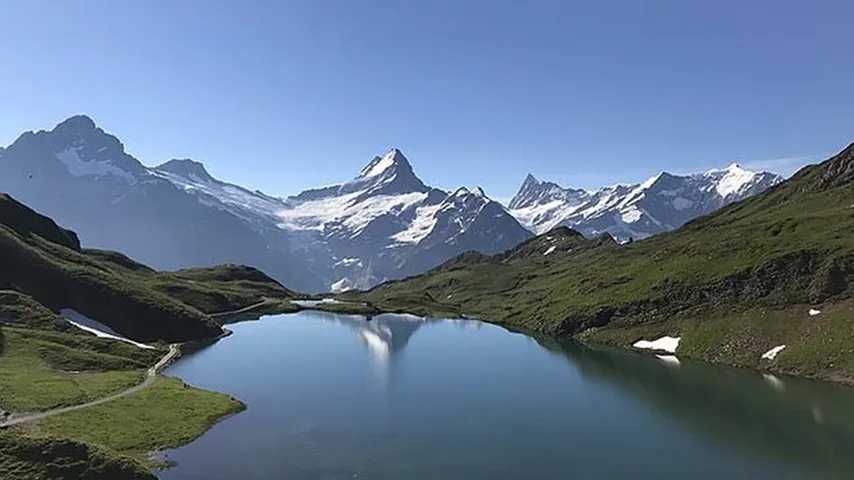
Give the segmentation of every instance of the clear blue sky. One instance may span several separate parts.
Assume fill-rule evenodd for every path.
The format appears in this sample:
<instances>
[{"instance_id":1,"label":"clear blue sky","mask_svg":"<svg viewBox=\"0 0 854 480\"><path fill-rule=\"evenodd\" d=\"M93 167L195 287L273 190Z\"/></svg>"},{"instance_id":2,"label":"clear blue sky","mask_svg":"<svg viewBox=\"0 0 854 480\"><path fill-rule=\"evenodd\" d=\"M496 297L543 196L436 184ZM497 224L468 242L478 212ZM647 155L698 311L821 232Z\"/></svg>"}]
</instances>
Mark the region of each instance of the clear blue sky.
<instances>
[{"instance_id":1,"label":"clear blue sky","mask_svg":"<svg viewBox=\"0 0 854 480\"><path fill-rule=\"evenodd\" d=\"M123 140L129 152L149 166L178 156L201 160L218 177L278 195L349 179L373 156L395 145L403 150L425 182L448 188L479 184L497 199L511 196L527 172L568 185L586 187L642 179L658 171L689 172L737 162L789 172L799 164L829 154L854 141L854 46L852 35L853 2L725 1L576 2L420 1L193 2L72 0L63 2L5 1L0 6L0 144L7 145L23 130L49 128L72 114L85 113Z\"/></svg>"}]
</instances>

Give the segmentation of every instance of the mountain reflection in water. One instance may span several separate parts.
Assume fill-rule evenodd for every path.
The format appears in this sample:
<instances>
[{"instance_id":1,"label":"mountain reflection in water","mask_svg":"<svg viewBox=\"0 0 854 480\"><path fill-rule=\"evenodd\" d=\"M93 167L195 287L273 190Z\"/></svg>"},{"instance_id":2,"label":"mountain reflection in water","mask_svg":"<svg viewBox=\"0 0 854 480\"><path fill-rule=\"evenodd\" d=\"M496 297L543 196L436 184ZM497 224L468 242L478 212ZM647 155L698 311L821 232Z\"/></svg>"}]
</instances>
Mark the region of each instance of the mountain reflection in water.
<instances>
[{"instance_id":1,"label":"mountain reflection in water","mask_svg":"<svg viewBox=\"0 0 854 480\"><path fill-rule=\"evenodd\" d=\"M301 312L232 325L236 334L185 356L166 371L194 385L234 395L247 403L249 409L220 423L195 442L167 453L179 466L158 474L164 479L203 478L213 480L245 476L262 479L369 478L464 478L468 479L565 478L854 478L854 390L846 387L697 362L675 356L658 356L549 338L535 338L474 320L436 320L404 315L381 315L371 318L315 312Z\"/></svg>"}]
</instances>

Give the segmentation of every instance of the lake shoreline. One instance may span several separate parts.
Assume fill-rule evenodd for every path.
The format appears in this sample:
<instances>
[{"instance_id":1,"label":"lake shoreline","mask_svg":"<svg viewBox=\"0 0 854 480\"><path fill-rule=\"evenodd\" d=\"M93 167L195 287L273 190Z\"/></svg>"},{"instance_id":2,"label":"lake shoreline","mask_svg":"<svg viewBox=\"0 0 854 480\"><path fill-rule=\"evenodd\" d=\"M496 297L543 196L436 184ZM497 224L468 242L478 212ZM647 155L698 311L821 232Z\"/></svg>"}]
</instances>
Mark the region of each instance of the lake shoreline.
<instances>
[{"instance_id":1,"label":"lake shoreline","mask_svg":"<svg viewBox=\"0 0 854 480\"><path fill-rule=\"evenodd\" d=\"M248 321L234 329L235 333L228 344L207 350L193 362L168 373L202 386L214 390L230 392L237 397L245 398L245 403L251 407L252 413L247 417L233 414L234 422L216 430L212 437L202 443L192 446L190 442L172 452L160 452L168 455L167 460L178 462L164 471L163 479L181 478L185 475L197 475L201 472L213 473L213 478L228 478L232 468L225 458L210 463L204 459L217 452L239 455L239 451L231 451L230 438L241 437L247 432L266 424L273 432L283 428L290 432L289 439L277 447L292 453L288 458L279 458L267 451L268 445L262 442L252 446L250 450L261 456L256 460L269 465L292 465L296 468L343 468L345 464L362 474L367 467L354 459L363 457L333 451L314 460L306 459L299 453L307 434L317 428L331 436L324 441L336 442L334 434L314 424L318 421L339 427L338 422L346 418L346 422L368 415L364 423L369 428L364 434L377 434L374 429L378 424L393 430L382 435L399 435L402 431L410 432L413 441L421 441L424 431L410 431L407 424L378 422L370 419L370 415L386 411L385 403L368 400L375 394L380 395L375 399L385 399L390 392L396 392L394 396L403 395L399 400L410 399L409 394L417 391L419 396L427 392L421 389L409 390L416 385L423 385L427 378L442 377L444 382L461 387L474 385L491 386L500 392L515 392L520 388L527 392L538 391L521 387L531 381L538 382L547 378L547 388L541 390L541 395L529 393L520 397L514 393L509 397L515 402L540 404L539 397L550 398L549 404L558 409L545 416L561 424L554 415L558 411L570 416L574 415L572 409L559 408L560 402L549 393L553 387L583 401L596 390L610 400L616 387L621 394L645 403L651 401L652 412L664 407L678 418L687 414L691 419L710 408L719 410L725 416L733 412L732 405L742 405L744 401L759 409L766 401L781 405L776 414L764 413L757 427L764 434L768 433L766 427L774 423L771 419L790 408L796 408L799 413L797 422L805 428L813 422L813 416L821 435L826 435L827 427L821 426L825 419L830 419L839 412L832 408L839 403L813 403L806 394L817 396L826 391L835 391L844 396L847 389L837 390L831 382L803 382L799 375L789 379L753 373L756 369L732 368L728 365L702 361L694 361L687 357L678 365L670 364L662 359L636 349L617 348L611 345L585 341L566 336L560 337L548 336L479 319L464 318L432 319L397 318L393 315L367 319L360 316L326 312L321 309L303 309L304 315L283 315L277 318L262 317L263 322ZM419 334L416 342L405 355L397 356L392 346L390 361L392 372L408 372L407 376L391 375L374 376L378 365L389 361L388 353L377 352L371 338L364 334L370 331L379 333L386 330L392 321L419 328L429 328L430 334ZM343 405L352 405L358 415L353 415L350 411L339 412L343 417L334 416L333 420L326 417L329 408L339 403L326 404L326 393L322 393L322 402L297 403L310 410L300 413L280 414L285 411L294 411L293 405L287 403L304 397L311 392L326 392L327 386L354 392L359 396L369 394L368 398L358 401L349 398ZM267 359L281 351L288 351L285 357L289 360L281 364L273 358L269 365L281 365L277 381L269 379L261 372L255 373L256 380L247 385L245 378L246 365L253 364L259 358ZM330 335L337 335L344 343L336 343L335 356L336 361L320 363L310 378L315 379L303 384L302 379L305 365L330 346ZM385 453L399 459L409 459L408 454L391 454L392 444L372 445L346 437L341 440L348 448L369 451L374 448L382 448ZM698 409L679 402L668 400L673 395L686 395L697 401L708 397L713 392L720 392L721 396L711 404ZM763 437L757 432L751 433L750 422L744 423L737 413L726 422L729 427L740 431L753 441ZM407 410L418 418L430 414L409 401L396 402L395 416ZM468 369L470 377L459 377L458 362L463 359L476 360L480 366L473 369ZM458 412L460 403L474 405L471 398L456 398L447 404L438 403L451 412ZM343 354L347 351L359 353L359 357L366 355L369 362L340 362L336 359L353 358ZM367 380L369 384L379 381L381 386L391 380L396 388L352 388L357 384L361 385ZM405 344L412 330L396 330L387 340L397 338ZM419 363L429 377L421 377L421 382L412 383L415 370L410 370ZM462 390L455 388L450 390L461 394L482 397L484 393L474 393L481 389L467 387ZM482 407L489 409L502 408L503 402L492 403L489 399L500 398L488 394ZM484 347L488 344L492 355L482 350L465 348L466 342ZM535 363L518 362L517 354L524 352ZM438 365L422 356L429 352L431 356L437 355ZM529 425L524 414L509 423L518 422ZM297 395L290 386L295 384L305 385ZM244 353L249 356L239 364L234 364L233 358L242 357ZM439 373L449 366L455 374L447 376ZM300 423L303 418L313 429L303 432L304 425ZM490 379L494 374L507 381L497 383ZM487 445L493 446L491 434L483 438ZM752 466L761 470L772 466L759 463ZM552 435L561 430L546 428L545 433ZM325 374L323 368L332 368L336 373L329 375ZM353 372L361 372L364 367L366 372L373 372L368 377ZM786 459L782 457L774 461L780 461L775 468L785 464ZM574 366L572 370L566 370L565 364L567 360ZM352 433L350 424L344 424L343 430ZM648 471L658 471L656 466L646 465ZM348 374L341 371L345 364L345 370L357 368ZM321 337L303 336L307 331ZM275 395L275 403L264 400ZM536 351L549 352L543 358ZM456 322L458 320L476 320L469 323ZM260 469L257 473L275 471L268 469ZM227 380L237 375L235 384ZM552 468L555 464L547 462L545 468ZM439 417L432 420L438 421L445 417L438 413ZM288 368L295 368L292 374L287 374ZM677 428L685 428L694 422L690 422ZM444 352L458 352L448 357ZM745 389L732 387L743 384ZM536 344L539 348L531 349L531 344ZM280 389L282 385L289 385L285 390ZM344 378L348 379L344 385L340 383ZM559 366L558 370L553 370L555 363ZM536 370L528 375L530 367ZM722 447L731 443L725 440ZM220 424L229 416L215 423ZM222 370L222 366L229 366L227 370ZM208 430L202 436L212 434ZM440 364L445 366L434 371ZM436 336L440 332L447 332L440 336ZM580 372L580 376L569 372ZM428 427L429 432L435 427ZM605 402L612 407L616 405ZM765 443L760 440L757 445Z\"/></svg>"},{"instance_id":2,"label":"lake shoreline","mask_svg":"<svg viewBox=\"0 0 854 480\"><path fill-rule=\"evenodd\" d=\"M523 328L511 323L490 320L476 316L463 314L449 315L445 311L440 315L424 315L425 311L421 309L417 314L405 309L381 309L368 303L334 302L319 301L308 306L304 306L292 303L266 304L257 311L247 311L229 319L225 324L260 321L269 316L312 311L335 314L360 316L370 323L372 316L387 314L405 314L454 320L475 320L500 327L512 333L521 334L534 339L551 338L561 341L573 341L594 346L598 345L646 355L653 358L663 352L639 349L617 341L597 340L593 335L596 330L590 330L578 335L554 335ZM840 385L854 389L854 377L847 376L829 377L808 374L776 368L758 368L741 364L722 361L715 361L687 354L668 354L676 357L705 363L711 366L719 366L751 371L762 374L768 374ZM234 334L231 329L225 329L224 333L214 338L191 341L181 345L181 353L200 350ZM228 414L216 420L194 439L180 445L149 452L153 456L162 456L167 451L187 445L204 435L217 424L241 413L248 408L247 404L239 400L244 408ZM167 464L158 471L170 469L173 465L169 465L167 459Z\"/></svg>"},{"instance_id":3,"label":"lake shoreline","mask_svg":"<svg viewBox=\"0 0 854 480\"><path fill-rule=\"evenodd\" d=\"M315 310L330 313L371 316L383 314L410 314L425 317L471 320L476 320L502 327L510 331L533 337L544 336L567 339L619 348L651 355L662 352L639 349L632 346L641 336L628 341L625 337L617 337L602 334L603 331L610 333L620 332L620 327L609 329L591 328L574 335L564 335L528 329L510 322L496 321L476 315L469 315L458 311L454 312L450 309L434 309L430 306L423 305L413 309L401 308L384 308L368 302L354 303L347 300L334 303L320 303L310 308L301 308L301 310ZM787 376L836 384L854 388L854 374L838 372L828 374L824 372L784 368L773 362L755 365L715 358L709 355L697 355L679 351L675 356L705 362L709 364L748 369L756 372ZM659 325L668 323L664 321L657 324L641 326L654 330ZM674 316L673 320L686 321L685 314ZM667 335L666 331L657 336Z\"/></svg>"}]
</instances>

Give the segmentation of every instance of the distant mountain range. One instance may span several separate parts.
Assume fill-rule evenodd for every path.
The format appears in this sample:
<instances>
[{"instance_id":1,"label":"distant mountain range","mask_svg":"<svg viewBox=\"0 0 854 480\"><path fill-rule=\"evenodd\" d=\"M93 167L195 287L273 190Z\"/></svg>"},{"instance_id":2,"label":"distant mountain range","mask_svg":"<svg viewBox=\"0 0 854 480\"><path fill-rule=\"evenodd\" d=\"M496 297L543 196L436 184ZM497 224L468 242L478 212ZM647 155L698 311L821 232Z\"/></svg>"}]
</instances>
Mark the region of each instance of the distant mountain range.
<instances>
[{"instance_id":1,"label":"distant mountain range","mask_svg":"<svg viewBox=\"0 0 854 480\"><path fill-rule=\"evenodd\" d=\"M564 188L529 176L508 208L489 198L480 187L447 191L428 186L418 178L403 153L396 149L371 160L356 177L345 183L309 190L287 198L274 197L213 178L201 163L188 159L171 161L149 168L127 153L119 139L103 131L87 116L74 116L49 131L26 132L6 149L0 149L0 191L5 191L77 232L84 246L119 250L156 268L167 269L234 263L256 266L291 288L311 292L371 287L383 281L418 274L470 249L490 255L510 249L534 234L566 224L592 237L607 231L619 239L640 238L677 227L694 218L761 191L782 180L774 174L748 172L737 167L682 177L664 173L640 185L610 187L594 192Z\"/></svg>"},{"instance_id":2,"label":"distant mountain range","mask_svg":"<svg viewBox=\"0 0 854 480\"><path fill-rule=\"evenodd\" d=\"M121 142L101 129L87 116L73 116L49 131L25 132L9 147L0 151L0 191L5 191L77 232L85 246L120 250L161 270L232 262L256 266L287 285L305 291L323 291L370 286L385 280L419 273L469 249L493 254L509 248L531 236L499 203L488 198L482 190L461 188L451 193L424 185L415 175L409 162L398 149L373 159L355 179L342 184L304 192L284 200L212 178L202 164L189 160L172 160L151 169L126 153Z\"/></svg>"},{"instance_id":3,"label":"distant mountain range","mask_svg":"<svg viewBox=\"0 0 854 480\"><path fill-rule=\"evenodd\" d=\"M558 226L568 226L588 236L597 236L607 232L620 241L641 239L659 233L676 229L693 219L713 212L722 207L760 193L784 180L781 176L766 172L753 172L734 164L724 169L683 176L663 172L639 184L610 186L591 192L580 189L565 188L551 182L541 181L529 174L518 192L509 203L509 211L527 228L539 235Z\"/></svg>"}]
</instances>

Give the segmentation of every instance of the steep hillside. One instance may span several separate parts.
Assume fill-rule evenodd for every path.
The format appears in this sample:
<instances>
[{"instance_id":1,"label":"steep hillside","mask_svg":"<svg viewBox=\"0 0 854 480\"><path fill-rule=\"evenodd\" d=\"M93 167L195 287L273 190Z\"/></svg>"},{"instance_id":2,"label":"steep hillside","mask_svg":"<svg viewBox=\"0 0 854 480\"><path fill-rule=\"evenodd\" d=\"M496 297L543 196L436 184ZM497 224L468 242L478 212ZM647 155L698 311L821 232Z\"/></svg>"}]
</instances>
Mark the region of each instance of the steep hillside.
<instances>
[{"instance_id":1,"label":"steep hillside","mask_svg":"<svg viewBox=\"0 0 854 480\"><path fill-rule=\"evenodd\" d=\"M25 438L0 431L0 478L23 480L64 479L93 480L109 479L114 480L156 480L156 477L134 460L109 454L83 443L65 439Z\"/></svg>"},{"instance_id":2,"label":"steep hillside","mask_svg":"<svg viewBox=\"0 0 854 480\"><path fill-rule=\"evenodd\" d=\"M853 372L851 317L846 317L854 267L854 144L822 164L805 168L791 179L764 193L689 223L679 230L622 246L609 241L577 240L572 245L563 244L578 235L558 230L540 236L507 255L459 260L421 276L382 285L363 295L377 307L400 310L420 298L419 309L430 303L436 311L465 313L519 328L564 335L576 334L624 345L649 335L683 335L681 350L706 358L738 364L760 364L761 350L785 343L789 347L777 358L787 371L803 371L822 376L851 376ZM742 318L741 326L724 320L737 317ZM701 333L704 324L718 326Z\"/></svg>"},{"instance_id":3,"label":"steep hillside","mask_svg":"<svg viewBox=\"0 0 854 480\"><path fill-rule=\"evenodd\" d=\"M149 387L143 382L168 350L162 342L178 342L215 337L223 333L219 323L256 306L287 308L295 294L254 268L232 265L160 273L117 252L82 249L76 235L10 197L0 193L0 397L0 424L33 413L92 402L136 388L140 389L127 397L23 425L4 425L0 432L0 478L40 479L44 478L153 479L151 451L182 445L197 437L222 417L241 411L246 406L229 396L196 389L174 378L154 377ZM95 336L75 326L56 312L70 308L101 323L118 334L150 345ZM63 311L63 315L80 322L80 317Z\"/></svg>"},{"instance_id":4,"label":"steep hillside","mask_svg":"<svg viewBox=\"0 0 854 480\"><path fill-rule=\"evenodd\" d=\"M61 309L70 308L97 320L124 335L137 340L174 342L216 336L221 333L220 326L207 314L238 309L258 302L265 297L288 298L294 294L255 269L231 265L175 272L159 273L118 253L81 249L74 234L57 226L53 221L37 213L6 195L1 195L0 203L0 289L7 300L0 311L3 320L8 322L43 325L62 322L50 316Z\"/></svg>"}]
</instances>

